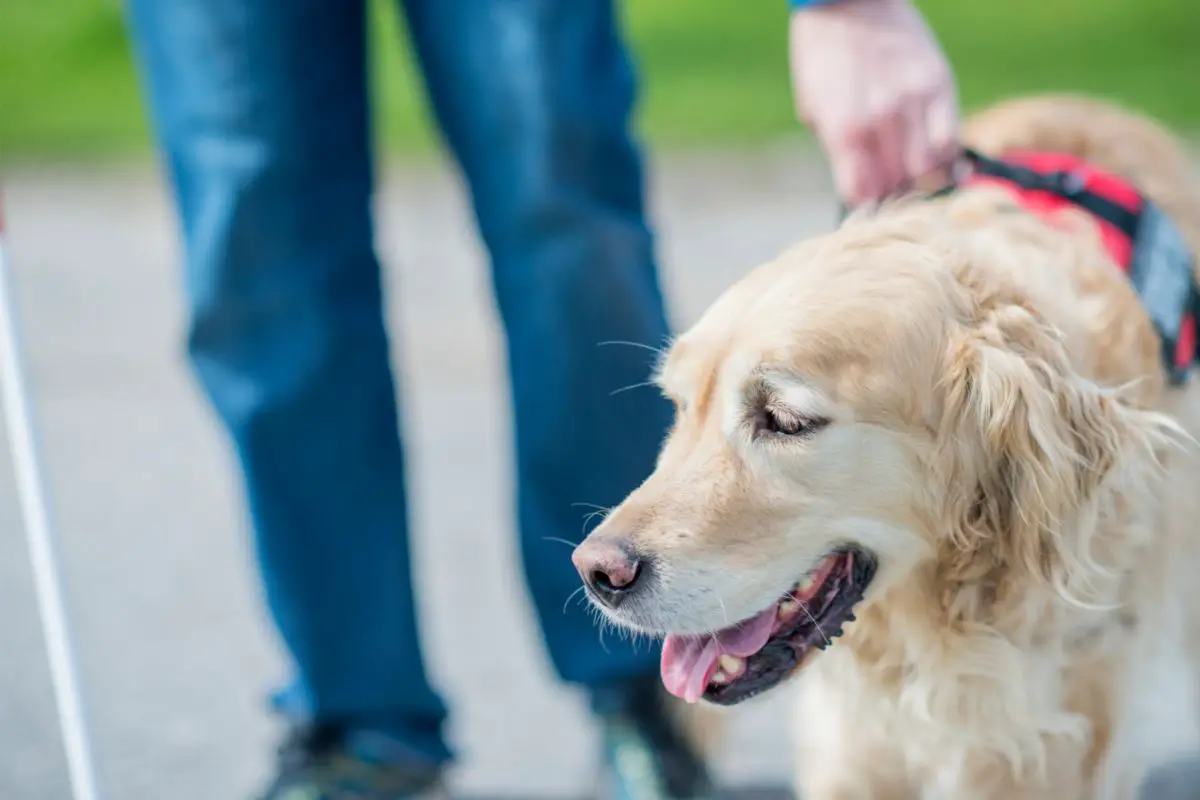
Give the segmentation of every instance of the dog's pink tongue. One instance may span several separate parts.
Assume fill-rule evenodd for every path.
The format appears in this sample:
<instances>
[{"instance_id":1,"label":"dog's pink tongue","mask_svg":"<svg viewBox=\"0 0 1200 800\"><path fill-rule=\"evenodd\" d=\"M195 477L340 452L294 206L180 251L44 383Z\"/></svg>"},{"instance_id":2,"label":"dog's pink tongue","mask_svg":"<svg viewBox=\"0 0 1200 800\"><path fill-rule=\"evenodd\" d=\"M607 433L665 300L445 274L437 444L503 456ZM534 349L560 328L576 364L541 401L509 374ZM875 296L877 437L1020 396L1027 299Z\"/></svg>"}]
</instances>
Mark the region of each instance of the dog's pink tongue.
<instances>
[{"instance_id":1,"label":"dog's pink tongue","mask_svg":"<svg viewBox=\"0 0 1200 800\"><path fill-rule=\"evenodd\" d=\"M716 633L698 636L668 635L664 642L661 661L661 675L664 686L672 694L690 703L699 700L717 669L720 656L725 653L745 658L761 650L769 638L775 622L776 608L772 606L755 617Z\"/></svg>"}]
</instances>

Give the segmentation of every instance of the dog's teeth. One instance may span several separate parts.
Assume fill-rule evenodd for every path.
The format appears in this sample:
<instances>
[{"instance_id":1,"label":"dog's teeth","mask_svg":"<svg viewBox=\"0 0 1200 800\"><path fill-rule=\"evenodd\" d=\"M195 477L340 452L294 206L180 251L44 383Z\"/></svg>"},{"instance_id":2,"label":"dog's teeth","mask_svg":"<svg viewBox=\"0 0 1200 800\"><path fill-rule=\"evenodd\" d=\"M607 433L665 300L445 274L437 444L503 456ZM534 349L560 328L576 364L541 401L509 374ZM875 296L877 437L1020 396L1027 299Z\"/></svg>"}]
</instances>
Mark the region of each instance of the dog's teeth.
<instances>
[{"instance_id":1,"label":"dog's teeth","mask_svg":"<svg viewBox=\"0 0 1200 800\"><path fill-rule=\"evenodd\" d=\"M745 663L744 659L734 655L726 653L721 655L719 661L719 670L725 673L729 676L736 676L741 674L745 667Z\"/></svg>"},{"instance_id":2,"label":"dog's teeth","mask_svg":"<svg viewBox=\"0 0 1200 800\"><path fill-rule=\"evenodd\" d=\"M801 595L806 595L811 592L814 584L814 581L812 577L805 577L799 582L798 590Z\"/></svg>"},{"instance_id":3,"label":"dog's teeth","mask_svg":"<svg viewBox=\"0 0 1200 800\"><path fill-rule=\"evenodd\" d=\"M779 605L777 613L777 618L781 621L786 621L794 617L800 610L800 603L793 600L784 600Z\"/></svg>"},{"instance_id":4,"label":"dog's teeth","mask_svg":"<svg viewBox=\"0 0 1200 800\"><path fill-rule=\"evenodd\" d=\"M729 680L729 676L725 674L722 670L718 670L710 680L710 684L720 686L725 685Z\"/></svg>"}]
</instances>

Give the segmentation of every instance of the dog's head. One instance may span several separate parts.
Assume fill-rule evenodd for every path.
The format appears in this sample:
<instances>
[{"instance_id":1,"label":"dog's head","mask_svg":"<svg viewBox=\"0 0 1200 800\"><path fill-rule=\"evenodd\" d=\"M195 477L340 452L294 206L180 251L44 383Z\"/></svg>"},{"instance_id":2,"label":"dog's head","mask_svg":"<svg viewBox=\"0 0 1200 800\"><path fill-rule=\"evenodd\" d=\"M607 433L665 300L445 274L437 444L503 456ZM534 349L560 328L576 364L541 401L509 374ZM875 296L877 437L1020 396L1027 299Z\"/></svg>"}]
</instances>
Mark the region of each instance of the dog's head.
<instances>
[{"instance_id":1,"label":"dog's head","mask_svg":"<svg viewBox=\"0 0 1200 800\"><path fill-rule=\"evenodd\" d=\"M689 700L735 703L781 682L852 620L856 606L878 602L892 587L932 571L942 580L979 581L998 571L1018 572L1029 580L1066 588L1072 567L1086 561L1089 544L1079 520L1096 512L1098 488L1128 449L1143 447L1158 421L1131 408L1074 371L1058 329L1040 316L981 247L969 252L929 214L900 213L851 224L785 254L734 285L668 350L658 380L678 410L654 472L576 549L575 560L594 600L615 623L655 635L665 635L662 676L670 691Z\"/></svg>"}]
</instances>

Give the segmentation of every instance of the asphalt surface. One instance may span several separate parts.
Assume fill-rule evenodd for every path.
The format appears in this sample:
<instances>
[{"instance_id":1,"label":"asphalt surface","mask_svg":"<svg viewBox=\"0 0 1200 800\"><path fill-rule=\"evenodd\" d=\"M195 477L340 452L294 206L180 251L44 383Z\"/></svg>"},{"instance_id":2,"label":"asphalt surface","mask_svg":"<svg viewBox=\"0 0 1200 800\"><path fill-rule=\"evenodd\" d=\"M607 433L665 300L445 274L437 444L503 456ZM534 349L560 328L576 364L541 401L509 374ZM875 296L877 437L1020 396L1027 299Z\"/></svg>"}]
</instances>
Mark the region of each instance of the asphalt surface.
<instances>
[{"instance_id":1,"label":"asphalt surface","mask_svg":"<svg viewBox=\"0 0 1200 800\"><path fill-rule=\"evenodd\" d=\"M245 798L267 776L277 730L264 710L264 690L286 672L280 651L260 605L230 454L181 359L182 309L174 222L152 169L95 172L24 170L5 177L6 244L17 279L19 308L93 734L107 797L116 800L216 800ZM581 798L593 780L595 742L579 697L555 685L519 579L513 543L508 458L507 402L497 328L481 253L456 179L442 167L390 169L379 200L379 245L387 271L395 355L404 366L405 415L412 462L416 549L428 662L453 706L451 734L462 758L451 785L470 796ZM734 278L800 237L830 227L835 207L824 171L808 152L786 147L744 156L677 156L655 166L653 196L664 273L676 324L687 324ZM12 476L7 457L0 462L0 799L60 800L69 796ZM779 695L734 713L717 769L731 784L766 786L787 783L789 706ZM471 417L470 431L454 422Z\"/></svg>"}]
</instances>

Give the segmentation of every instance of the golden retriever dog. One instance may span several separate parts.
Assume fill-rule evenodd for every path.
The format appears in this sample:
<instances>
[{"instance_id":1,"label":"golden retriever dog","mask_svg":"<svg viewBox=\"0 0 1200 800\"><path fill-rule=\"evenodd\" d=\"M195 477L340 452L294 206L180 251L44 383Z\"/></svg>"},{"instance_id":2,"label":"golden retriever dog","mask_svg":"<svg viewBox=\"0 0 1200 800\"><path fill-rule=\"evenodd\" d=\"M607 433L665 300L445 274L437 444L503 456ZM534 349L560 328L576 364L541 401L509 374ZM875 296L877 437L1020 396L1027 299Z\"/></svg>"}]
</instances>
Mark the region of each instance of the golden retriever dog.
<instances>
[{"instance_id":1,"label":"golden retriever dog","mask_svg":"<svg viewBox=\"0 0 1200 800\"><path fill-rule=\"evenodd\" d=\"M655 470L576 550L573 556L593 600L613 624L662 637L664 687L684 700L730 706L757 694L796 702L796 791L805 800L978 800L1131 798L1148 770L1181 754L1200 752L1200 474L1193 437L1200 432L1200 389L1167 381L1159 335L1131 282L1103 245L1096 217L1075 207L1049 215L1027 211L1003 186L967 184L942 196L904 200L852 216L836 230L793 247L732 285L664 354L657 380L678 410ZM968 120L965 139L977 152L998 156L1014 148L1069 153L1129 180L1173 220L1193 254L1200 250L1200 200L1184 147L1153 121L1106 103L1080 97L1041 97L1005 102ZM794 676L794 695L775 688Z\"/></svg>"}]
</instances>

